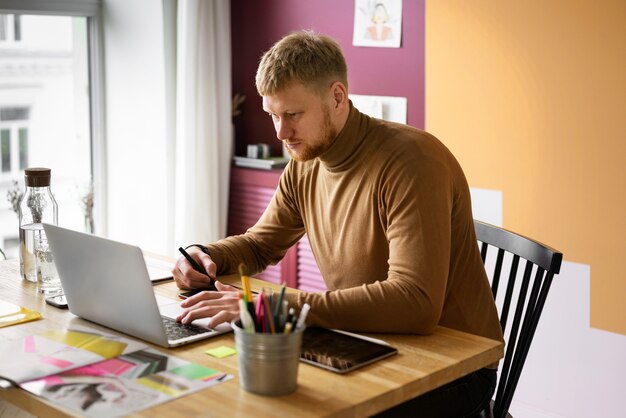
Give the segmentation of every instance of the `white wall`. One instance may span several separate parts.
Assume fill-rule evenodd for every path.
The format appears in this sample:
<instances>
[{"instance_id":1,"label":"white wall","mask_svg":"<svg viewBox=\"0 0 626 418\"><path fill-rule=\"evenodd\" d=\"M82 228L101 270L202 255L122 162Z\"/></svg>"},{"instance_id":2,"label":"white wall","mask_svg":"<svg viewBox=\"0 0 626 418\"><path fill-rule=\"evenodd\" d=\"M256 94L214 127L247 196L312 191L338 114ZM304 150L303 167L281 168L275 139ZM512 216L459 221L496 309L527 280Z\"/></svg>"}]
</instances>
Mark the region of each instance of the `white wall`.
<instances>
[{"instance_id":1,"label":"white wall","mask_svg":"<svg viewBox=\"0 0 626 418\"><path fill-rule=\"evenodd\" d=\"M161 253L171 253L166 246L166 201L171 198L166 191L165 151L166 147L164 46L162 2L150 0L104 0L103 8L106 93L106 117L108 173L108 229L107 234L110 238L139 245L145 250Z\"/></svg>"}]
</instances>

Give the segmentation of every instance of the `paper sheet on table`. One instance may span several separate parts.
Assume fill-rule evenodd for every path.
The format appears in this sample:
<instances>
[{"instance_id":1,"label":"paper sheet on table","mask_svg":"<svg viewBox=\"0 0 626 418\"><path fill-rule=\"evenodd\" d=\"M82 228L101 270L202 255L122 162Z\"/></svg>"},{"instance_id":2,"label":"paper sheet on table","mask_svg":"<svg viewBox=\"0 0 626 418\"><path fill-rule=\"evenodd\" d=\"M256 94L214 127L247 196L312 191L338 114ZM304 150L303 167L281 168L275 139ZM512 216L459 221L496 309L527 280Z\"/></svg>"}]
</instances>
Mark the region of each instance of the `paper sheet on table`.
<instances>
[{"instance_id":1,"label":"paper sheet on table","mask_svg":"<svg viewBox=\"0 0 626 418\"><path fill-rule=\"evenodd\" d=\"M171 271L174 265L174 263L156 258L151 257L148 255L144 256L144 257L151 282L155 283L160 281L171 280L172 276Z\"/></svg>"}]
</instances>

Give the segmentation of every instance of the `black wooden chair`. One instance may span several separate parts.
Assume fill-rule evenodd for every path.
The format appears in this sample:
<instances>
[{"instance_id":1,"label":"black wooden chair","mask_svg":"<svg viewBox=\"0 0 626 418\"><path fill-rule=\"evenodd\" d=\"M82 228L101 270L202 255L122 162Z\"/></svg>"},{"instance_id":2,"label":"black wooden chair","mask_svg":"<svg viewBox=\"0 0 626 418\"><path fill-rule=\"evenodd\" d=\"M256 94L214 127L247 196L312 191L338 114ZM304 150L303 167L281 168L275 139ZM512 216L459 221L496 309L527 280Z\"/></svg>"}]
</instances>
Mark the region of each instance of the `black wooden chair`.
<instances>
[{"instance_id":1,"label":"black wooden chair","mask_svg":"<svg viewBox=\"0 0 626 418\"><path fill-rule=\"evenodd\" d=\"M500 317L500 322L505 338L505 355L501 365L495 397L491 404L491 417L497 418L510 417L508 411L516 388L544 305L554 276L559 273L563 255L556 250L536 241L507 230L474 219L475 230L480 246L482 259L485 264ZM520 260L524 263L523 273L519 278L518 271ZM513 319L511 326L507 329L507 322L511 314ZM491 252L489 259L487 256L490 246L498 253ZM505 294L497 294L500 286Z\"/></svg>"}]
</instances>

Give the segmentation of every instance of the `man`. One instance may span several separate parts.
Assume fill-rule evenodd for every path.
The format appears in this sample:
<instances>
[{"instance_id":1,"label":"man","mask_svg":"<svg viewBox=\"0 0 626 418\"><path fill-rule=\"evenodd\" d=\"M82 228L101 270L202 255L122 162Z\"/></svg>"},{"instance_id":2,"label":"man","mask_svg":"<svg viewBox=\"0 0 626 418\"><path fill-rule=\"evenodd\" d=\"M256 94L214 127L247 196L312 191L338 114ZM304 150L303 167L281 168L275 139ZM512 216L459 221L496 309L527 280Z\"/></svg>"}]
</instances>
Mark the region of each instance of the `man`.
<instances>
[{"instance_id":1,"label":"man","mask_svg":"<svg viewBox=\"0 0 626 418\"><path fill-rule=\"evenodd\" d=\"M440 325L499 340L502 336L493 299L478 250L473 224L469 189L460 165L444 145L426 132L404 125L377 120L360 113L348 99L347 67L339 45L329 37L305 31L287 35L264 54L258 69L256 83L265 110L272 119L279 140L283 141L292 158L281 177L275 195L259 221L243 235L229 237L212 244L189 246L189 252L206 270L210 276L235 272L242 261L253 273L280 261L288 249L306 233L328 291L319 293L307 292L286 295L291 306L312 305L306 324L354 331L428 334ZM434 410L423 416L461 416L475 414L491 397L495 383L494 368L473 374L438 391L428 403ZM186 310L179 319L185 324L196 318L211 316L211 325L237 318L236 289L217 282L217 292L203 292L181 303ZM188 262L181 258L172 272L180 289L206 286L208 277L193 270ZM408 411L424 411L423 396L388 413L404 414ZM466 395L455 391L459 385L476 391ZM444 410L440 408L459 404L464 409ZM475 397L469 402L456 402L464 396ZM445 392L453 398L436 395Z\"/></svg>"}]
</instances>

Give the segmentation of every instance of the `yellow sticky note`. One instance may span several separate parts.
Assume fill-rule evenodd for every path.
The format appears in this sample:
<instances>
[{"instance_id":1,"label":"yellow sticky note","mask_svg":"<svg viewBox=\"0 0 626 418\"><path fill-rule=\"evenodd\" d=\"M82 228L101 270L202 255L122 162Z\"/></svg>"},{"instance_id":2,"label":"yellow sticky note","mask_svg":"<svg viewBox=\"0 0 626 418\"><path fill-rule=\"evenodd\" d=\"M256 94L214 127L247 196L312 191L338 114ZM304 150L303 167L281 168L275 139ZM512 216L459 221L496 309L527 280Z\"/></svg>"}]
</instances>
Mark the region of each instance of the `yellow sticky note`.
<instances>
[{"instance_id":1,"label":"yellow sticky note","mask_svg":"<svg viewBox=\"0 0 626 418\"><path fill-rule=\"evenodd\" d=\"M126 343L110 339L96 333L92 333L69 330L51 330L42 334L43 336L68 345L90 351L99 355L107 359L122 355L127 345Z\"/></svg>"},{"instance_id":2,"label":"yellow sticky note","mask_svg":"<svg viewBox=\"0 0 626 418\"><path fill-rule=\"evenodd\" d=\"M236 354L236 350L234 348L225 346L222 346L207 350L205 353L214 357L219 358L223 358Z\"/></svg>"},{"instance_id":3,"label":"yellow sticky note","mask_svg":"<svg viewBox=\"0 0 626 418\"><path fill-rule=\"evenodd\" d=\"M0 328L16 324L34 320L41 318L41 313L34 311L28 309L8 302L0 301Z\"/></svg>"}]
</instances>

